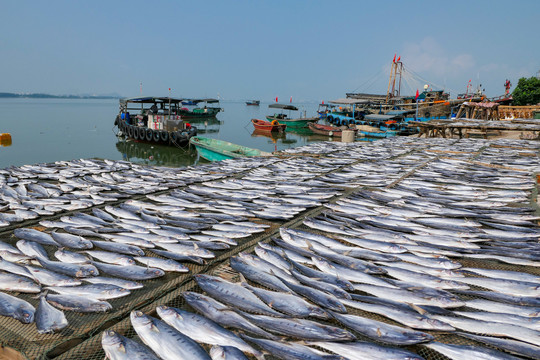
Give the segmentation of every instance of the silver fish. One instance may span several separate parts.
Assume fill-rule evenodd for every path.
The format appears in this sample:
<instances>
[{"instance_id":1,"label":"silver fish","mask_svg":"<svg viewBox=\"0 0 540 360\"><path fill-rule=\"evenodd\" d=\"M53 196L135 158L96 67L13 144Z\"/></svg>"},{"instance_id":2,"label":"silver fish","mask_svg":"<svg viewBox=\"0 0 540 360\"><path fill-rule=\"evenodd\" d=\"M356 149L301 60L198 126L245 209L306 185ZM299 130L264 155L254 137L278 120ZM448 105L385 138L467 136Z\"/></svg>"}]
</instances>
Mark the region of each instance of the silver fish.
<instances>
[{"instance_id":1,"label":"silver fish","mask_svg":"<svg viewBox=\"0 0 540 360\"><path fill-rule=\"evenodd\" d=\"M280 359L295 360L344 360L347 359L337 355L324 355L319 351L299 343L289 342L283 342L264 339L258 339L247 336L242 336L247 340L255 344Z\"/></svg>"},{"instance_id":2,"label":"silver fish","mask_svg":"<svg viewBox=\"0 0 540 360\"><path fill-rule=\"evenodd\" d=\"M75 249L89 249L93 247L92 242L83 238L82 236L78 236L67 233L59 233L53 231L51 234L52 238L59 244L63 246Z\"/></svg>"},{"instance_id":3,"label":"silver fish","mask_svg":"<svg viewBox=\"0 0 540 360\"><path fill-rule=\"evenodd\" d=\"M80 296L69 295L59 294L46 294L46 300L54 306L58 308L63 310L79 312L83 313L102 312L106 312L112 309L111 304L107 302L91 298Z\"/></svg>"},{"instance_id":4,"label":"silver fish","mask_svg":"<svg viewBox=\"0 0 540 360\"><path fill-rule=\"evenodd\" d=\"M52 237L52 236L44 232L39 231L34 229L26 228L19 228L14 230L14 235L18 238L39 243L43 245L49 245L58 246L58 244Z\"/></svg>"},{"instance_id":5,"label":"silver fish","mask_svg":"<svg viewBox=\"0 0 540 360\"><path fill-rule=\"evenodd\" d=\"M514 340L488 336L481 336L465 333L459 333L459 335L468 338L496 347L521 356L529 357L533 359L540 358L540 347L530 344L519 341Z\"/></svg>"},{"instance_id":6,"label":"silver fish","mask_svg":"<svg viewBox=\"0 0 540 360\"><path fill-rule=\"evenodd\" d=\"M450 331L456 330L451 326L441 321L436 320L420 314L414 311L407 311L401 308L390 306L386 306L378 304L365 303L352 300L341 300L345 305L357 309L378 314L389 318L397 322L415 329L427 330Z\"/></svg>"},{"instance_id":7,"label":"silver fish","mask_svg":"<svg viewBox=\"0 0 540 360\"><path fill-rule=\"evenodd\" d=\"M368 359L377 360L425 360L421 356L406 350L392 347L386 347L372 343L358 341L345 343L331 342L309 342L306 344L316 346L333 352L340 355L344 356L345 359L354 360L364 360Z\"/></svg>"},{"instance_id":8,"label":"silver fish","mask_svg":"<svg viewBox=\"0 0 540 360\"><path fill-rule=\"evenodd\" d=\"M88 263L91 259L92 258L88 257L83 254L70 251L61 248L56 251L55 251L54 255L59 261L68 263L79 264L83 264Z\"/></svg>"},{"instance_id":9,"label":"silver fish","mask_svg":"<svg viewBox=\"0 0 540 360\"><path fill-rule=\"evenodd\" d=\"M252 286L246 283L242 283L242 285L251 291L260 298L272 308L286 314L296 317L306 317L310 316L324 319L328 319L329 315L321 308L304 300L303 298L288 292L282 292L272 291Z\"/></svg>"},{"instance_id":10,"label":"silver fish","mask_svg":"<svg viewBox=\"0 0 540 360\"><path fill-rule=\"evenodd\" d=\"M67 295L73 295L87 297L99 300L105 300L118 298L126 296L130 294L129 290L115 285L109 284L91 284L78 286L74 287L56 286L50 286L45 288L52 291L56 293Z\"/></svg>"},{"instance_id":11,"label":"silver fish","mask_svg":"<svg viewBox=\"0 0 540 360\"><path fill-rule=\"evenodd\" d=\"M540 346L540 331L536 331L531 329L511 324L501 323L490 321L485 321L460 317L455 317L440 315L430 315L434 318L447 323L456 328L473 333L507 337L533 344L533 345Z\"/></svg>"},{"instance_id":12,"label":"silver fish","mask_svg":"<svg viewBox=\"0 0 540 360\"><path fill-rule=\"evenodd\" d=\"M104 351L108 359L113 360L159 360L159 358L147 347L121 335L112 330L108 330L103 332L101 344Z\"/></svg>"},{"instance_id":13,"label":"silver fish","mask_svg":"<svg viewBox=\"0 0 540 360\"><path fill-rule=\"evenodd\" d=\"M165 271L171 271L184 273L189 272L190 269L174 260L170 259L164 259L153 257L135 257L134 259L139 262L147 266L148 267L152 267L161 269Z\"/></svg>"},{"instance_id":14,"label":"silver fish","mask_svg":"<svg viewBox=\"0 0 540 360\"><path fill-rule=\"evenodd\" d=\"M124 266L120 265L115 265L96 262L92 263L101 271L109 275L119 277L124 279L133 280L147 280L157 278L165 275L165 272L163 270L155 268L148 268L135 265Z\"/></svg>"},{"instance_id":15,"label":"silver fish","mask_svg":"<svg viewBox=\"0 0 540 360\"><path fill-rule=\"evenodd\" d=\"M438 342L434 342L429 344L423 345L438 352L453 360L479 360L483 359L488 360L519 360L515 357L486 347L463 345L447 344Z\"/></svg>"},{"instance_id":16,"label":"silver fish","mask_svg":"<svg viewBox=\"0 0 540 360\"><path fill-rule=\"evenodd\" d=\"M514 296L523 296L540 297L540 283L533 283L521 281L502 279L485 278L465 277L464 278L456 279L456 281L489 289L497 292Z\"/></svg>"},{"instance_id":17,"label":"silver fish","mask_svg":"<svg viewBox=\"0 0 540 360\"><path fill-rule=\"evenodd\" d=\"M531 317L540 316L540 307L526 306L515 305L502 303L495 301L486 300L480 299L473 299L465 302L466 306L472 308L484 311L502 313L513 314L526 317Z\"/></svg>"},{"instance_id":18,"label":"silver fish","mask_svg":"<svg viewBox=\"0 0 540 360\"><path fill-rule=\"evenodd\" d=\"M220 301L237 308L247 311L281 317L282 315L269 307L255 295L247 289L238 284L232 283L218 277L201 274L194 275L194 276L197 283L206 293Z\"/></svg>"},{"instance_id":19,"label":"silver fish","mask_svg":"<svg viewBox=\"0 0 540 360\"><path fill-rule=\"evenodd\" d=\"M4 258L0 257L0 270L10 273L27 277L31 279L33 279L33 277L31 273L24 267L8 261L3 259Z\"/></svg>"},{"instance_id":20,"label":"silver fish","mask_svg":"<svg viewBox=\"0 0 540 360\"><path fill-rule=\"evenodd\" d=\"M144 251L140 248L136 246L127 244L122 244L108 241L104 241L92 240L92 242L95 246L108 251L115 252L123 254L130 255L144 256Z\"/></svg>"},{"instance_id":21,"label":"silver fish","mask_svg":"<svg viewBox=\"0 0 540 360\"><path fill-rule=\"evenodd\" d=\"M434 339L434 337L426 333L405 328L362 317L355 315L332 313L332 315L337 321L359 333L379 342L397 345L411 345L430 341Z\"/></svg>"},{"instance_id":22,"label":"silver fish","mask_svg":"<svg viewBox=\"0 0 540 360\"><path fill-rule=\"evenodd\" d=\"M227 330L211 320L199 315L175 308L164 306L158 306L156 310L161 319L180 332L198 342L212 345L233 346L243 351L251 354L260 359L265 359L260 351L256 350L231 331Z\"/></svg>"},{"instance_id":23,"label":"silver fish","mask_svg":"<svg viewBox=\"0 0 540 360\"><path fill-rule=\"evenodd\" d=\"M131 265L135 265L135 260L131 256L105 251L94 250L90 250L85 252L91 257L110 264L123 265L127 266Z\"/></svg>"},{"instance_id":24,"label":"silver fish","mask_svg":"<svg viewBox=\"0 0 540 360\"><path fill-rule=\"evenodd\" d=\"M294 337L303 340L340 341L349 341L357 339L351 332L340 328L305 319L292 318L292 319L279 318L263 315L253 315L242 312L242 316L246 317L251 322L261 327L277 334Z\"/></svg>"},{"instance_id":25,"label":"silver fish","mask_svg":"<svg viewBox=\"0 0 540 360\"><path fill-rule=\"evenodd\" d=\"M34 320L35 308L29 303L23 300L13 296L0 292L0 315L14 318L22 323L27 324L32 323Z\"/></svg>"},{"instance_id":26,"label":"silver fish","mask_svg":"<svg viewBox=\"0 0 540 360\"><path fill-rule=\"evenodd\" d=\"M56 332L61 330L67 326L68 322L63 312L55 308L47 302L45 296L41 296L39 305L35 313L35 320L38 333L42 334L46 333L48 334Z\"/></svg>"},{"instance_id":27,"label":"silver fish","mask_svg":"<svg viewBox=\"0 0 540 360\"><path fill-rule=\"evenodd\" d=\"M26 266L26 269L31 273L33 278L41 284L48 286L76 286L81 284L81 281L65 275L40 267L30 266Z\"/></svg>"},{"instance_id":28,"label":"silver fish","mask_svg":"<svg viewBox=\"0 0 540 360\"><path fill-rule=\"evenodd\" d=\"M226 346L214 345L210 350L210 355L212 358L212 360L248 360L244 353L238 349L232 346Z\"/></svg>"},{"instance_id":29,"label":"silver fish","mask_svg":"<svg viewBox=\"0 0 540 360\"><path fill-rule=\"evenodd\" d=\"M133 311L130 316L133 327L143 342L157 354L161 359L166 360L211 360L210 356L206 353L202 347L189 337L184 335L165 323L159 320L146 315L139 311Z\"/></svg>"},{"instance_id":30,"label":"silver fish","mask_svg":"<svg viewBox=\"0 0 540 360\"><path fill-rule=\"evenodd\" d=\"M10 273L6 273L0 272L0 290L10 291L14 292L31 293L38 293L41 291L41 287L32 280L27 277L22 276Z\"/></svg>"},{"instance_id":31,"label":"silver fish","mask_svg":"<svg viewBox=\"0 0 540 360\"><path fill-rule=\"evenodd\" d=\"M208 318L223 326L241 329L249 333L269 339L279 339L274 335L269 333L248 321L236 312L231 310L225 305L205 295L193 292L187 292L187 291L182 294L187 303L193 308Z\"/></svg>"},{"instance_id":32,"label":"silver fish","mask_svg":"<svg viewBox=\"0 0 540 360\"><path fill-rule=\"evenodd\" d=\"M50 261L42 258L37 258L38 262L45 268L49 270L67 275L73 277L84 277L95 276L99 275L98 269L94 266L90 264L74 264L54 261Z\"/></svg>"},{"instance_id":33,"label":"silver fish","mask_svg":"<svg viewBox=\"0 0 540 360\"><path fill-rule=\"evenodd\" d=\"M115 278L106 277L100 276L85 278L83 280L90 283L97 284L108 284L115 285L124 289L133 290L143 288L143 284L133 281Z\"/></svg>"},{"instance_id":34,"label":"silver fish","mask_svg":"<svg viewBox=\"0 0 540 360\"><path fill-rule=\"evenodd\" d=\"M24 254L28 256L33 257L45 259L49 259L46 251L43 247L43 246L38 243L31 241L23 240L19 240L16 244L17 248Z\"/></svg>"}]
</instances>

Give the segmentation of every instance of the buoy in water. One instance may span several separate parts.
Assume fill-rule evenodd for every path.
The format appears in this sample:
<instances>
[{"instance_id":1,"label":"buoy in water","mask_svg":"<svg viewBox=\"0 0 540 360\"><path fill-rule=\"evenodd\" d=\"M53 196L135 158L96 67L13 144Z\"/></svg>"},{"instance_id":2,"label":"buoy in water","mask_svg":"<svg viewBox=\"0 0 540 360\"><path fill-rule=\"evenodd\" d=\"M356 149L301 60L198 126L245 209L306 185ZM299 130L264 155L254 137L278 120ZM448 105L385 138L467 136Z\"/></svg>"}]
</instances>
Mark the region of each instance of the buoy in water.
<instances>
[{"instance_id":1,"label":"buoy in water","mask_svg":"<svg viewBox=\"0 0 540 360\"><path fill-rule=\"evenodd\" d=\"M0 146L11 146L12 142L11 134L7 133L1 133L0 136Z\"/></svg>"}]
</instances>

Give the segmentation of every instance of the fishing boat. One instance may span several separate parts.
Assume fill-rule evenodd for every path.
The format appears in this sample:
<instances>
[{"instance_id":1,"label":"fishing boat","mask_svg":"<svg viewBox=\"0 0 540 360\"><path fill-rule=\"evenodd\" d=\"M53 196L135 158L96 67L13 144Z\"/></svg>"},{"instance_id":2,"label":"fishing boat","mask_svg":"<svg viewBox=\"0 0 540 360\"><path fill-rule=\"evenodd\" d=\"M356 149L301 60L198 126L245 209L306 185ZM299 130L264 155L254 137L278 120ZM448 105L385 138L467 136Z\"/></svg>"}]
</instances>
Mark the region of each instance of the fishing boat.
<instances>
[{"instance_id":1,"label":"fishing boat","mask_svg":"<svg viewBox=\"0 0 540 360\"><path fill-rule=\"evenodd\" d=\"M284 110L293 111L298 111L298 108L296 106L284 104L277 104L270 104L269 108L281 109L282 111L280 113L276 113L272 115L266 116L266 119L270 121L277 120L282 124L286 124L288 128L307 128L309 122L317 122L319 119L319 117L307 117L305 113L303 117L296 118L292 118L283 112Z\"/></svg>"},{"instance_id":2,"label":"fishing boat","mask_svg":"<svg viewBox=\"0 0 540 360\"><path fill-rule=\"evenodd\" d=\"M268 121L259 119L252 119L251 121L256 129L260 131L275 132L284 132L287 126L286 124L282 124L277 120Z\"/></svg>"},{"instance_id":3,"label":"fishing boat","mask_svg":"<svg viewBox=\"0 0 540 360\"><path fill-rule=\"evenodd\" d=\"M219 161L229 159L248 157L267 156L272 156L272 154L264 151L243 146L229 142L205 137L194 136L190 140L191 145L195 146L200 157L210 161Z\"/></svg>"},{"instance_id":4,"label":"fishing boat","mask_svg":"<svg viewBox=\"0 0 540 360\"><path fill-rule=\"evenodd\" d=\"M205 118L216 117L219 112L223 110L221 107L214 105L219 103L218 99L207 98L205 99L182 99L182 105L191 104L197 107L192 108L184 107L179 109L178 113L181 117L185 119L200 118Z\"/></svg>"},{"instance_id":5,"label":"fishing boat","mask_svg":"<svg viewBox=\"0 0 540 360\"><path fill-rule=\"evenodd\" d=\"M249 100L251 101L247 101L246 104L247 105L258 106L260 105L260 101L258 100Z\"/></svg>"},{"instance_id":6,"label":"fishing boat","mask_svg":"<svg viewBox=\"0 0 540 360\"><path fill-rule=\"evenodd\" d=\"M342 135L342 130L347 129L349 128L347 127L339 127L328 125L313 123L309 123L308 126L310 130L314 133L319 135L323 135L331 137L333 136L336 137L341 137ZM355 127L354 129L350 129L356 131Z\"/></svg>"},{"instance_id":7,"label":"fishing boat","mask_svg":"<svg viewBox=\"0 0 540 360\"><path fill-rule=\"evenodd\" d=\"M197 128L186 122L180 114L180 109L182 105L182 99L167 97L138 97L132 98L119 99L119 112L115 119L114 125L118 127L118 136L125 137L136 141L183 147L189 145L189 139L197 134Z\"/></svg>"}]
</instances>

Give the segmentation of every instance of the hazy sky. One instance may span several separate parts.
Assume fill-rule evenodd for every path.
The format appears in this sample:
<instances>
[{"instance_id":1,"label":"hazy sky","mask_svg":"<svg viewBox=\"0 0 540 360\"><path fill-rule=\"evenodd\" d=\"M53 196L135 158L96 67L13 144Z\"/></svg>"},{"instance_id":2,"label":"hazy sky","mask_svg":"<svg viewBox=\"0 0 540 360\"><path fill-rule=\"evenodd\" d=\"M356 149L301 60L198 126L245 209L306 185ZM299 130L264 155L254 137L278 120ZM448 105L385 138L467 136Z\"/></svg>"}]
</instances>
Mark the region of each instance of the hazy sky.
<instances>
[{"instance_id":1,"label":"hazy sky","mask_svg":"<svg viewBox=\"0 0 540 360\"><path fill-rule=\"evenodd\" d=\"M401 94L413 94L426 83L436 89L446 89L454 97L465 90L469 79L475 87L480 83L489 97L504 94L503 83L508 77L515 87L519 78L534 76L540 69L540 0L410 1L320 1L276 0L156 1L0 0L0 92L39 92L55 94L117 94L130 97L139 95L141 82L144 95L167 96L169 87L174 97L217 97L230 100L251 98L269 102L276 97L288 101L292 95L294 101L329 100L344 97L346 92L386 93L390 66L396 52L406 66Z\"/></svg>"}]
</instances>

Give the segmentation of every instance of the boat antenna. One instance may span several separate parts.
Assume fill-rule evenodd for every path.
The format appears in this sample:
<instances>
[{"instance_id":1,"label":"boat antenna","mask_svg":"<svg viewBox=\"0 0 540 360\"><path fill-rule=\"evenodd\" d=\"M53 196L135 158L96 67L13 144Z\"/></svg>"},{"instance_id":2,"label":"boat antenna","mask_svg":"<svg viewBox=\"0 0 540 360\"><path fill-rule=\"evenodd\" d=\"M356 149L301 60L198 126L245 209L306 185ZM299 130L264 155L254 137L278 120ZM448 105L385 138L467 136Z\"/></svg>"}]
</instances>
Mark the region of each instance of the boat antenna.
<instances>
[{"instance_id":1,"label":"boat antenna","mask_svg":"<svg viewBox=\"0 0 540 360\"><path fill-rule=\"evenodd\" d=\"M171 111L171 88L169 88L169 119L170 121Z\"/></svg>"}]
</instances>

